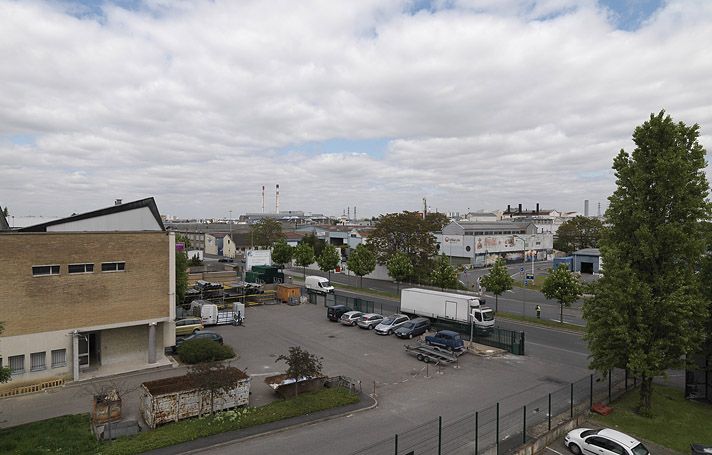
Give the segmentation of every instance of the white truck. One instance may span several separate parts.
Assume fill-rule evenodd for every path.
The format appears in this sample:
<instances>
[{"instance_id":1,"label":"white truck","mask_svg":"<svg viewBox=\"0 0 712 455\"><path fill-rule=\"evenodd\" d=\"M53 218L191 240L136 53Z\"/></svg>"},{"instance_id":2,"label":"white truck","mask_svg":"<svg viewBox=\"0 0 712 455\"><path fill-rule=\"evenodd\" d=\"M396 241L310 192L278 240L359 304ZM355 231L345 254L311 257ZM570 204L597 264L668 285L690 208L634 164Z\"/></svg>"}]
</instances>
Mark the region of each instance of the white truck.
<instances>
[{"instance_id":1,"label":"white truck","mask_svg":"<svg viewBox=\"0 0 712 455\"><path fill-rule=\"evenodd\" d=\"M245 321L245 305L242 303L233 303L231 310L219 310L216 304L205 302L207 301L198 300L191 303L193 313L196 317L200 317L204 326L215 325L221 325L237 323L240 320Z\"/></svg>"},{"instance_id":2,"label":"white truck","mask_svg":"<svg viewBox=\"0 0 712 455\"><path fill-rule=\"evenodd\" d=\"M305 279L305 289L313 291L319 293L325 294L334 292L334 287L332 286L327 278L318 276L307 276Z\"/></svg>"},{"instance_id":3,"label":"white truck","mask_svg":"<svg viewBox=\"0 0 712 455\"><path fill-rule=\"evenodd\" d=\"M402 289L400 311L403 313L433 318L456 321L469 324L471 317L479 331L489 331L494 327L495 321L494 313L491 308L482 305L477 297L473 296L416 288Z\"/></svg>"}]
</instances>

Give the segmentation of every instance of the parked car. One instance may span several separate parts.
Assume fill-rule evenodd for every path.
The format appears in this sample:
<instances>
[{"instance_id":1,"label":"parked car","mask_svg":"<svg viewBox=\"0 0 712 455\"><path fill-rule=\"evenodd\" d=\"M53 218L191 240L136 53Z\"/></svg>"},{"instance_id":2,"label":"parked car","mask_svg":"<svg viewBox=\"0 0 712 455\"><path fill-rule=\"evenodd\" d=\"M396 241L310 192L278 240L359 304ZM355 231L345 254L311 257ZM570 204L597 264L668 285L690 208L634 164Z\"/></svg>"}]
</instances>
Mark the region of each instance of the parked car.
<instances>
[{"instance_id":1,"label":"parked car","mask_svg":"<svg viewBox=\"0 0 712 455\"><path fill-rule=\"evenodd\" d=\"M361 328L370 330L377 326L384 318L384 316L380 314L374 313L365 314L358 320L357 325Z\"/></svg>"},{"instance_id":2,"label":"parked car","mask_svg":"<svg viewBox=\"0 0 712 455\"><path fill-rule=\"evenodd\" d=\"M175 326L176 326L175 331L176 336L185 336L193 334L199 331L205 329L200 318L185 318L176 321Z\"/></svg>"},{"instance_id":3,"label":"parked car","mask_svg":"<svg viewBox=\"0 0 712 455\"><path fill-rule=\"evenodd\" d=\"M343 305L333 305L327 307L327 318L331 321L339 321L339 318L345 313L351 311L347 306Z\"/></svg>"},{"instance_id":4,"label":"parked car","mask_svg":"<svg viewBox=\"0 0 712 455\"><path fill-rule=\"evenodd\" d=\"M586 453L609 455L649 455L648 449L639 441L634 438L616 430L608 429L597 429L579 428L569 432L564 439L564 444L573 454L578 455Z\"/></svg>"},{"instance_id":5,"label":"parked car","mask_svg":"<svg viewBox=\"0 0 712 455\"><path fill-rule=\"evenodd\" d=\"M430 328L431 324L429 318L419 317L406 322L394 331L395 335L401 338L412 338L423 334Z\"/></svg>"},{"instance_id":6,"label":"parked car","mask_svg":"<svg viewBox=\"0 0 712 455\"><path fill-rule=\"evenodd\" d=\"M398 328L409 320L409 317L404 315L399 314L395 314L386 318L378 324L375 328L375 332L380 335L390 335Z\"/></svg>"},{"instance_id":7,"label":"parked car","mask_svg":"<svg viewBox=\"0 0 712 455\"><path fill-rule=\"evenodd\" d=\"M464 343L459 334L456 332L448 330L441 330L434 335L425 337L426 342L428 345L432 345L442 347L452 351L464 349Z\"/></svg>"},{"instance_id":8,"label":"parked car","mask_svg":"<svg viewBox=\"0 0 712 455\"><path fill-rule=\"evenodd\" d=\"M356 325L357 322L363 314L362 312L358 311L348 311L341 316L339 322L343 325L352 326Z\"/></svg>"},{"instance_id":9,"label":"parked car","mask_svg":"<svg viewBox=\"0 0 712 455\"><path fill-rule=\"evenodd\" d=\"M173 350L175 353L182 344L195 340L206 339L214 341L220 344L223 344L223 337L219 334L213 332L205 331L198 331L192 335L176 341L176 344Z\"/></svg>"}]
</instances>

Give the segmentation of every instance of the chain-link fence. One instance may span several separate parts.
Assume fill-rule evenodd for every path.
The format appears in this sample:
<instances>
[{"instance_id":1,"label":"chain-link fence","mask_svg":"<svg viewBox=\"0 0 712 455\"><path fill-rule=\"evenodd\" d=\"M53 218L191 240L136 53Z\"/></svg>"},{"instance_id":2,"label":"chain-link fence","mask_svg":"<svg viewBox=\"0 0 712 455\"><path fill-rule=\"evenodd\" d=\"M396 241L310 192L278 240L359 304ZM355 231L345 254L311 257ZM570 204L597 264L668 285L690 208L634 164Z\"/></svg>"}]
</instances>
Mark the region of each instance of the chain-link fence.
<instances>
[{"instance_id":1,"label":"chain-link fence","mask_svg":"<svg viewBox=\"0 0 712 455\"><path fill-rule=\"evenodd\" d=\"M602 402L608 404L637 383L636 378L629 378L625 371L616 369L603 376L592 374L526 404L508 413L501 413L499 404L447 421L440 417L355 452L351 455L457 455L485 453L507 454L512 452L531 439L540 437L561 423L589 410L594 403Z\"/></svg>"}]
</instances>

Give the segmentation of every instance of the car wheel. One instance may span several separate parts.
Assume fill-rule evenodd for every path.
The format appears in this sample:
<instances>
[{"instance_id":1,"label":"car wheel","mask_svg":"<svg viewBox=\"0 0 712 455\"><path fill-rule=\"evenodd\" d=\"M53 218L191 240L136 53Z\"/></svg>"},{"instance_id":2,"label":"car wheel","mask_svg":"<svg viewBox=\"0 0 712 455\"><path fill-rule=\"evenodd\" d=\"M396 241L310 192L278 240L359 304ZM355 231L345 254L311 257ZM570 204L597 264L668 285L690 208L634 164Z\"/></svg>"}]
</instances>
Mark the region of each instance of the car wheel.
<instances>
[{"instance_id":1,"label":"car wheel","mask_svg":"<svg viewBox=\"0 0 712 455\"><path fill-rule=\"evenodd\" d=\"M373 325L369 325L368 328L368 330L371 330L375 327Z\"/></svg>"},{"instance_id":2,"label":"car wheel","mask_svg":"<svg viewBox=\"0 0 712 455\"><path fill-rule=\"evenodd\" d=\"M392 330L388 330L386 334L388 336L390 336L392 334Z\"/></svg>"},{"instance_id":3,"label":"car wheel","mask_svg":"<svg viewBox=\"0 0 712 455\"><path fill-rule=\"evenodd\" d=\"M426 340L426 344L430 346L432 346L432 344L430 340Z\"/></svg>"},{"instance_id":4,"label":"car wheel","mask_svg":"<svg viewBox=\"0 0 712 455\"><path fill-rule=\"evenodd\" d=\"M417 360L422 361L424 361L425 358L424 357L422 354L419 354L416 356Z\"/></svg>"},{"instance_id":5,"label":"car wheel","mask_svg":"<svg viewBox=\"0 0 712 455\"><path fill-rule=\"evenodd\" d=\"M194 329L192 333L195 334L200 330L198 329Z\"/></svg>"},{"instance_id":6,"label":"car wheel","mask_svg":"<svg viewBox=\"0 0 712 455\"><path fill-rule=\"evenodd\" d=\"M411 332L408 336L409 339L412 339L413 338L413 334Z\"/></svg>"},{"instance_id":7,"label":"car wheel","mask_svg":"<svg viewBox=\"0 0 712 455\"><path fill-rule=\"evenodd\" d=\"M581 451L580 447L576 444L575 443L571 443L568 448L574 455L581 455Z\"/></svg>"}]
</instances>

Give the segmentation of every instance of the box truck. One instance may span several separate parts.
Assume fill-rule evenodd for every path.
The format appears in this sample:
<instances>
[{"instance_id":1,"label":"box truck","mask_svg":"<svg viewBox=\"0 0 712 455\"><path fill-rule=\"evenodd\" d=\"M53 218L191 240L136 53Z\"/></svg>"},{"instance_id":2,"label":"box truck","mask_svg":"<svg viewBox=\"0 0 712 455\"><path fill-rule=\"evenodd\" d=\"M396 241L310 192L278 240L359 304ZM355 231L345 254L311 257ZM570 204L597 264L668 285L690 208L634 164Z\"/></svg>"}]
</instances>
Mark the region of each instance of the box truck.
<instances>
[{"instance_id":1,"label":"box truck","mask_svg":"<svg viewBox=\"0 0 712 455\"><path fill-rule=\"evenodd\" d=\"M403 313L427 317L433 319L451 320L470 324L470 314L475 325L480 330L490 330L494 327L495 319L492 309L483 305L479 298L473 296L416 288L402 289L400 311Z\"/></svg>"}]
</instances>

